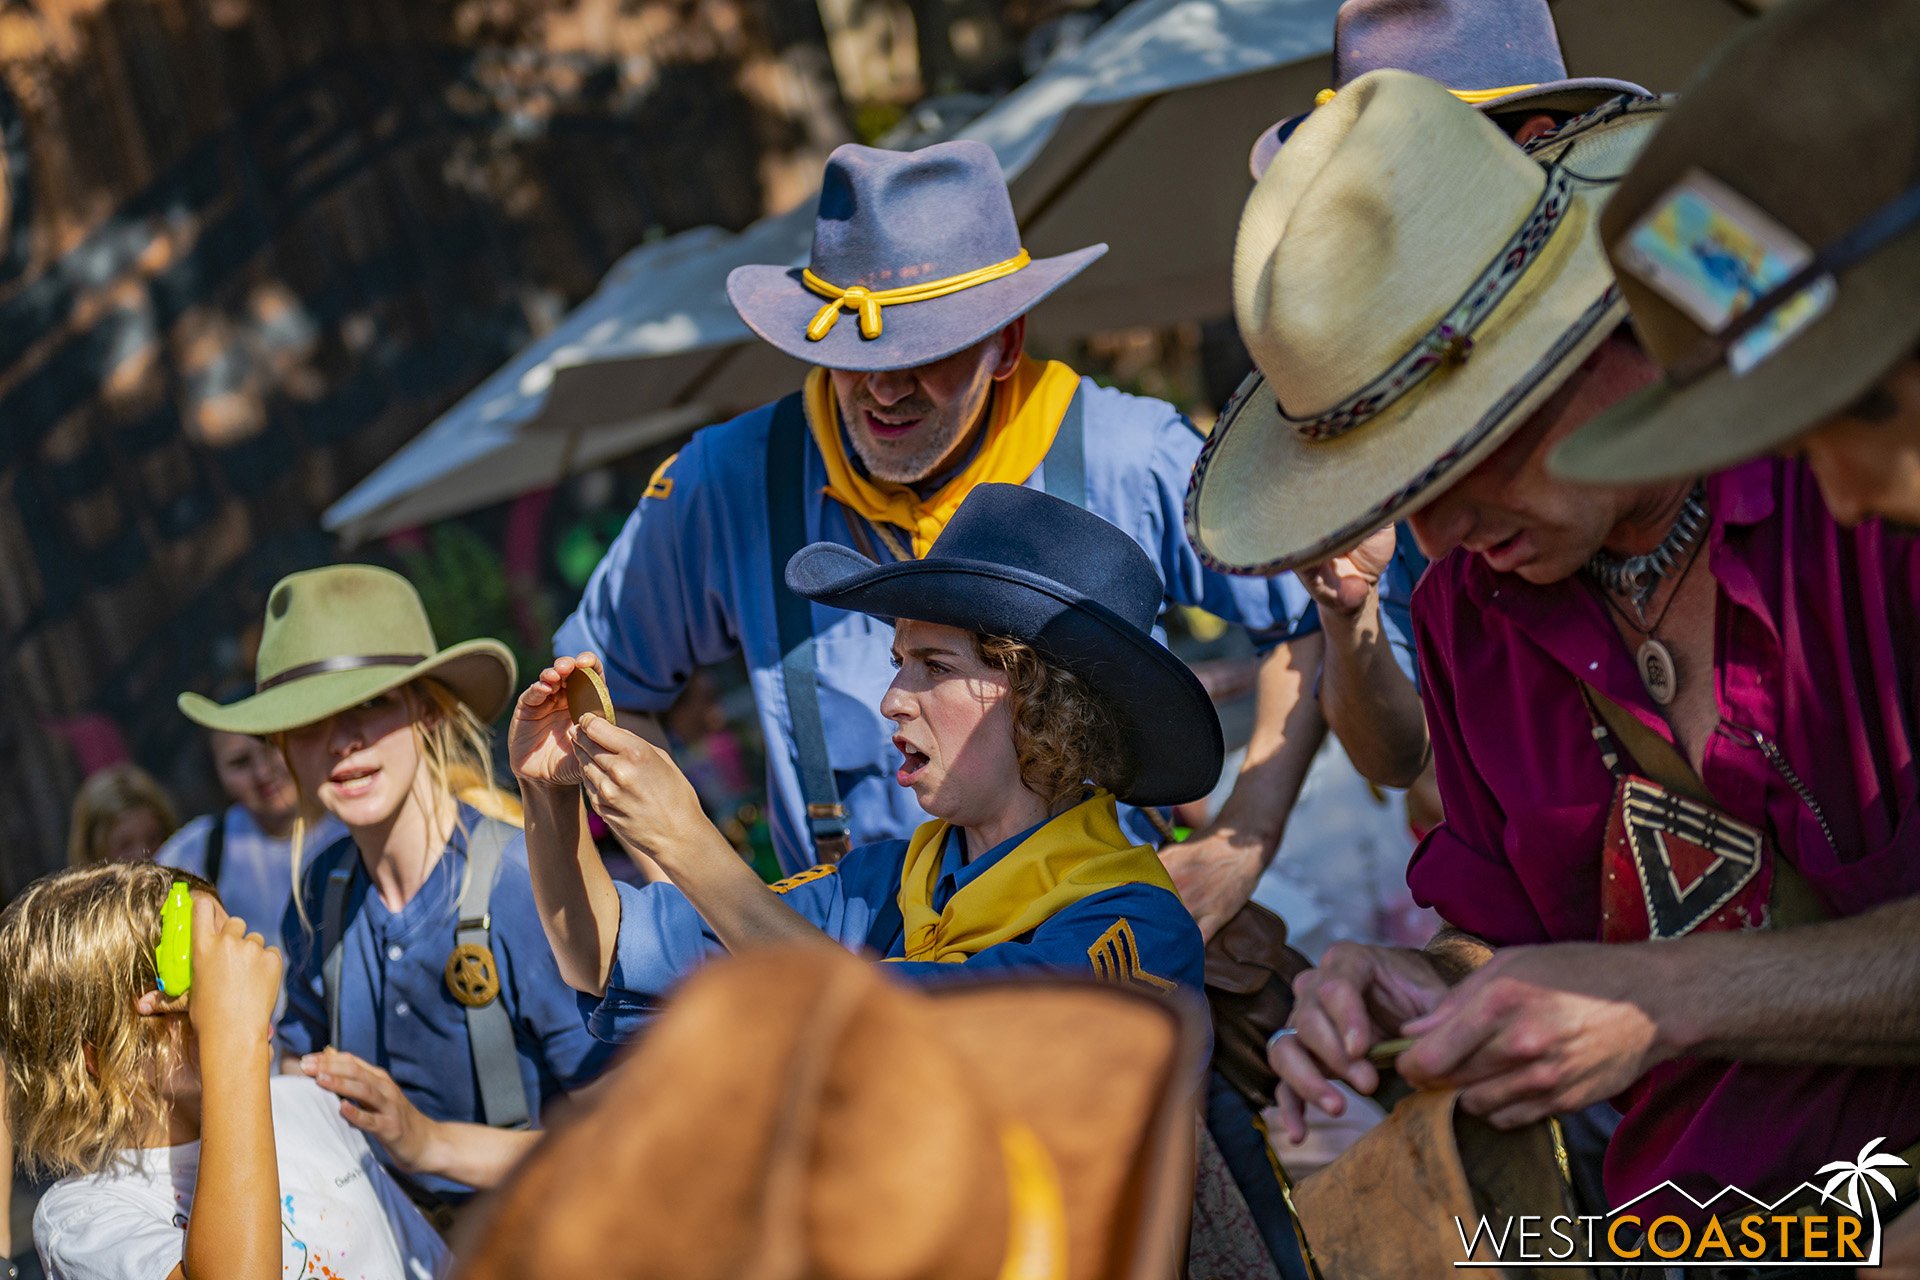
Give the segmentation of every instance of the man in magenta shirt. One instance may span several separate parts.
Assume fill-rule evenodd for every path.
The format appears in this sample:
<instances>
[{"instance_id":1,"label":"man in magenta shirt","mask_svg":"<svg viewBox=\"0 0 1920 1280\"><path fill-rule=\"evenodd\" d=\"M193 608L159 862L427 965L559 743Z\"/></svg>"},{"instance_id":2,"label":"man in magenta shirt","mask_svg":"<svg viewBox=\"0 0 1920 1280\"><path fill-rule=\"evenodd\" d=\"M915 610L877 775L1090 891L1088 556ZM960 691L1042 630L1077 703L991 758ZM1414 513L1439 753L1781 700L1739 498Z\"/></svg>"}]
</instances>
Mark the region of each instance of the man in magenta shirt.
<instances>
[{"instance_id":1,"label":"man in magenta shirt","mask_svg":"<svg viewBox=\"0 0 1920 1280\"><path fill-rule=\"evenodd\" d=\"M1702 1199L1732 1184L1772 1199L1880 1137L1895 1152L1920 1139L1920 692L1910 658L1920 637L1920 550L1876 527L1840 528L1802 464L1764 460L1715 476L1586 489L1549 474L1547 453L1592 416L1651 382L1658 371L1620 326L1624 311L1593 227L1596 209L1664 107L1622 104L1584 116L1524 155L1437 88L1384 71L1356 82L1302 123L1248 202L1236 254L1236 314L1266 383L1240 395L1200 459L1187 510L1202 553L1247 569L1292 567L1338 556L1388 520L1405 518L1433 563L1413 602L1422 684L1446 818L1416 852L1409 883L1449 924L1424 952L1339 944L1298 984L1295 1017L1270 1050L1286 1129L1300 1137L1305 1106L1343 1110L1333 1079L1370 1093L1379 1080L1366 1049L1400 1035L1415 1039L1395 1065L1414 1085L1462 1087L1462 1106L1506 1128L1613 1098L1625 1115L1607 1155L1607 1193L1616 1205L1670 1180ZM1722 818L1687 826L1665 794L1654 805L1669 829L1637 841L1608 826L1638 792L1622 774L1652 776L1676 749ZM1665 744L1638 760L1623 739ZM1657 1207L1701 1216L1670 1194ZM1616 710L1633 729L1603 729Z\"/></svg>"}]
</instances>

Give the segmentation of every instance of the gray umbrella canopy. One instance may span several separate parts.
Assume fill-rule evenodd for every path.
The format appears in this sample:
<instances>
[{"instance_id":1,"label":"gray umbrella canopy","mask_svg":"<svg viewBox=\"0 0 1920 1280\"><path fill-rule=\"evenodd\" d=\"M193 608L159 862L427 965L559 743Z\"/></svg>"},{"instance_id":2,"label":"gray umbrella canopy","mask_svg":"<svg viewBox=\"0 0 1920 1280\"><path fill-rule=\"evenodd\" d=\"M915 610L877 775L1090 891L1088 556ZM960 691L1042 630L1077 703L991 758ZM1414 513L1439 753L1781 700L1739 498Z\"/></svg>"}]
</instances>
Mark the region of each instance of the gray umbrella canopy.
<instances>
[{"instance_id":1,"label":"gray umbrella canopy","mask_svg":"<svg viewBox=\"0 0 1920 1280\"><path fill-rule=\"evenodd\" d=\"M1229 314L1232 244L1248 186L1247 153L1253 139L1276 119L1307 109L1328 78L1336 0L1137 0L1079 47L954 134L988 143L1006 172L1027 248L1038 257L1106 241L1111 252L1034 312L1030 324L1040 345L1059 345L1095 332L1212 319ZM614 267L598 291L551 332L502 368L327 512L324 525L354 540L503 499L795 389L802 366L755 339L726 302L725 278L739 264L807 262L814 211L810 201L734 235L704 227L635 250ZM1741 0L1561 0L1553 6L1570 74L1618 76L1664 91L1681 87L1704 56L1753 14Z\"/></svg>"}]
</instances>

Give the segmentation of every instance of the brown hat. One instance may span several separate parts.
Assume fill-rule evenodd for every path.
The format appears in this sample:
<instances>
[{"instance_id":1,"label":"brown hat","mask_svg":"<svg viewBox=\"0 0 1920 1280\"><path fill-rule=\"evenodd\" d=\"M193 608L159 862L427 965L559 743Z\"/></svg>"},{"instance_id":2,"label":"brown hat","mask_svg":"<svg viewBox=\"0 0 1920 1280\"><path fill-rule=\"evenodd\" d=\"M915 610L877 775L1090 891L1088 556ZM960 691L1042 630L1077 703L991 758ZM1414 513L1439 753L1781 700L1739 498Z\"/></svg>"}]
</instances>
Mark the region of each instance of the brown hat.
<instances>
[{"instance_id":1,"label":"brown hat","mask_svg":"<svg viewBox=\"0 0 1920 1280\"><path fill-rule=\"evenodd\" d=\"M1618 484L1695 475L1776 449L1845 408L1920 346L1920 5L1910 0L1794 0L1731 42L1681 98L1602 214L1601 229L1643 345L1665 367L1667 378L1597 417L1555 450L1553 468L1571 477Z\"/></svg>"},{"instance_id":2,"label":"brown hat","mask_svg":"<svg viewBox=\"0 0 1920 1280\"><path fill-rule=\"evenodd\" d=\"M716 963L690 980L630 1059L604 1083L595 1102L536 1149L502 1191L462 1255L469 1280L532 1276L706 1280L1087 1280L1176 1274L1192 1192L1195 1097L1202 1054L1198 1017L1187 1005L1109 985L1067 980L954 982L925 993L884 976L873 964L823 947L762 953Z\"/></svg>"}]
</instances>

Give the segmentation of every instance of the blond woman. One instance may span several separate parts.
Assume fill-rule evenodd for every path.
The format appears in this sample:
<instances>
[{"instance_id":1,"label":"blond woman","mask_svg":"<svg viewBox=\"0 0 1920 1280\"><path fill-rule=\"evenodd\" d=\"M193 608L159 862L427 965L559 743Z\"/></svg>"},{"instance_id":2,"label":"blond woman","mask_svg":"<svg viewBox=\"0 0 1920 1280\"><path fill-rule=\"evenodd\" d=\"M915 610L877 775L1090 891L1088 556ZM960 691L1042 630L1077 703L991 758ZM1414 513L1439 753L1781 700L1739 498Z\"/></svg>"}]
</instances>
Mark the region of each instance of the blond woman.
<instances>
[{"instance_id":1,"label":"blond woman","mask_svg":"<svg viewBox=\"0 0 1920 1280\"><path fill-rule=\"evenodd\" d=\"M584 1030L573 993L561 979L533 908L516 804L491 786L487 725L506 706L515 679L507 648L484 638L439 648L415 589L400 575L370 566L342 565L290 575L270 592L253 697L224 706L191 694L180 697L181 711L209 729L271 737L279 744L302 795L293 848L298 868L294 906L281 928L288 954L287 1009L278 1026L282 1049L301 1069L343 1098L342 1116L374 1135L417 1199L434 1210L462 1204L473 1188L491 1184L532 1140L544 1104L596 1075L606 1053ZM305 834L324 812L349 833L324 849L305 850Z\"/></svg>"}]
</instances>

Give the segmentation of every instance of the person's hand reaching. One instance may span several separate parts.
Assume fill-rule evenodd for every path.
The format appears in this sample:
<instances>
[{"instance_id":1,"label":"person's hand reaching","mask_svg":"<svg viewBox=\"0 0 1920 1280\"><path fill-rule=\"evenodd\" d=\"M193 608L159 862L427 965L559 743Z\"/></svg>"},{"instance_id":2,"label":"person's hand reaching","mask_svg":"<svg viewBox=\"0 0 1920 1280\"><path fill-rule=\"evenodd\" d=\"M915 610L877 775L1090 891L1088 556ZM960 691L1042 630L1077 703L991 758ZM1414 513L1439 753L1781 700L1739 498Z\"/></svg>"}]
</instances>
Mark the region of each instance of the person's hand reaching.
<instances>
[{"instance_id":1,"label":"person's hand reaching","mask_svg":"<svg viewBox=\"0 0 1920 1280\"><path fill-rule=\"evenodd\" d=\"M737 855L707 817L696 791L668 754L639 735L616 726L596 715L587 715L574 732L574 744L588 801L627 851L652 857L664 866L703 849L737 859Z\"/></svg>"},{"instance_id":2,"label":"person's hand reaching","mask_svg":"<svg viewBox=\"0 0 1920 1280\"><path fill-rule=\"evenodd\" d=\"M599 669L599 661L593 653L583 653L574 658L561 657L543 671L520 696L513 709L508 734L508 756L511 769L522 782L546 786L569 787L581 785L582 777L574 746L574 722L566 690L567 679L580 667Z\"/></svg>"},{"instance_id":3,"label":"person's hand reaching","mask_svg":"<svg viewBox=\"0 0 1920 1280\"><path fill-rule=\"evenodd\" d=\"M433 1163L437 1125L410 1101L387 1071L343 1050L328 1048L299 1060L302 1072L342 1099L340 1114L346 1121L377 1139L394 1162L404 1171L417 1172Z\"/></svg>"}]
</instances>

